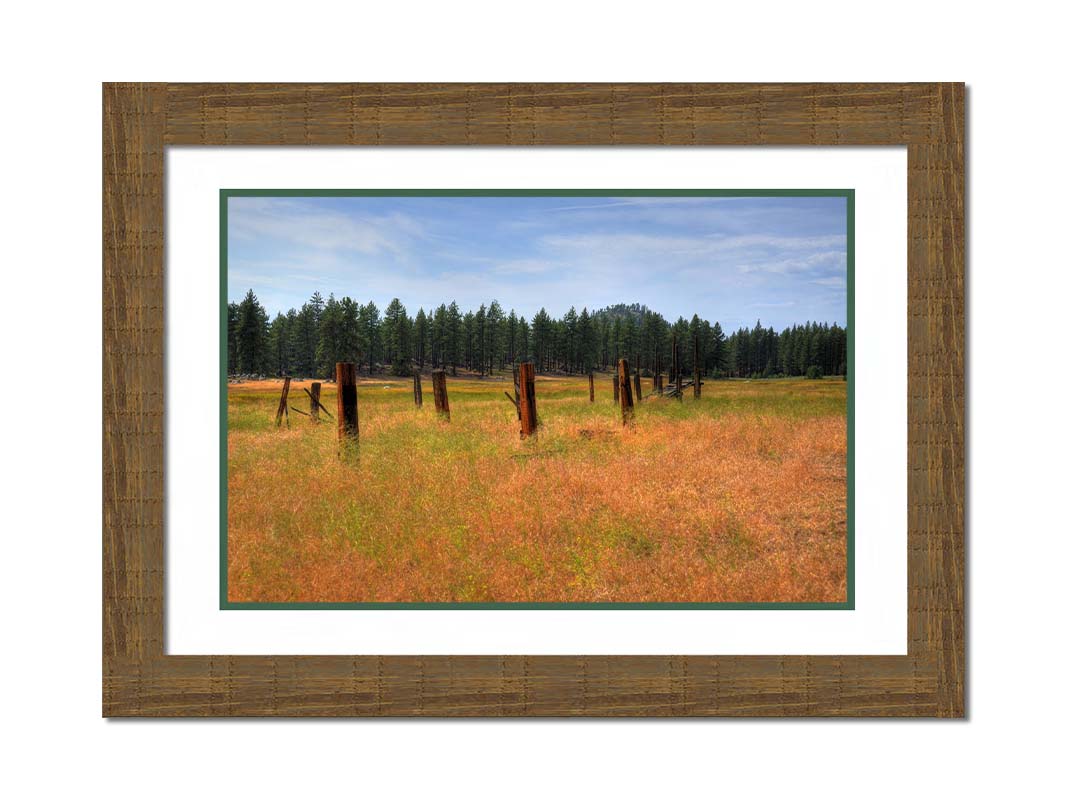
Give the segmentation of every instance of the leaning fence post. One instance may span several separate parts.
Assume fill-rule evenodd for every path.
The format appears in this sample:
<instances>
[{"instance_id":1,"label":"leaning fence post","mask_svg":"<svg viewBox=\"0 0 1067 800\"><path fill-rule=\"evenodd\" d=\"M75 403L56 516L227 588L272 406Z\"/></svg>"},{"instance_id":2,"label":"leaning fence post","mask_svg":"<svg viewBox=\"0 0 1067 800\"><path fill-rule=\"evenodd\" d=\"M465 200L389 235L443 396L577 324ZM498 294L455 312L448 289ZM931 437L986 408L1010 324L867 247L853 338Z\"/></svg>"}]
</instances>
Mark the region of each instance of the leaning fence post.
<instances>
[{"instance_id":1,"label":"leaning fence post","mask_svg":"<svg viewBox=\"0 0 1067 800\"><path fill-rule=\"evenodd\" d=\"M619 404L619 377L617 373L613 377L613 403L617 405Z\"/></svg>"},{"instance_id":2,"label":"leaning fence post","mask_svg":"<svg viewBox=\"0 0 1067 800\"><path fill-rule=\"evenodd\" d=\"M359 434L358 413L358 403L356 383L356 377L357 369L355 364L350 362L337 362L335 371L337 388L338 436L339 442L343 444L349 441L354 443L358 438Z\"/></svg>"},{"instance_id":3,"label":"leaning fence post","mask_svg":"<svg viewBox=\"0 0 1067 800\"><path fill-rule=\"evenodd\" d=\"M303 389L310 399L313 407L318 412L319 410L332 420L334 418L322 403L320 394L321 390L321 384L316 384L320 387L316 394L312 394L306 387Z\"/></svg>"},{"instance_id":4,"label":"leaning fence post","mask_svg":"<svg viewBox=\"0 0 1067 800\"><path fill-rule=\"evenodd\" d=\"M588 375L589 397L590 404L594 402L594 375L591 369Z\"/></svg>"},{"instance_id":5,"label":"leaning fence post","mask_svg":"<svg viewBox=\"0 0 1067 800\"><path fill-rule=\"evenodd\" d=\"M311 401L311 416L314 421L319 421L319 410L321 390L321 382L312 382L310 395Z\"/></svg>"},{"instance_id":6,"label":"leaning fence post","mask_svg":"<svg viewBox=\"0 0 1067 800\"><path fill-rule=\"evenodd\" d=\"M438 414L444 417L446 421L450 421L450 409L447 395L446 374L444 369L437 369L432 372L432 386L434 395L435 407Z\"/></svg>"},{"instance_id":7,"label":"leaning fence post","mask_svg":"<svg viewBox=\"0 0 1067 800\"><path fill-rule=\"evenodd\" d=\"M534 366L532 362L523 362L519 367L519 398L520 418L520 433L521 439L536 434L537 421Z\"/></svg>"},{"instance_id":8,"label":"leaning fence post","mask_svg":"<svg viewBox=\"0 0 1067 800\"><path fill-rule=\"evenodd\" d=\"M636 362L636 368L634 374L634 389L635 397L637 402L642 402L642 391L640 369L640 357L637 355Z\"/></svg>"},{"instance_id":9,"label":"leaning fence post","mask_svg":"<svg viewBox=\"0 0 1067 800\"><path fill-rule=\"evenodd\" d=\"M288 418L287 399L290 387L291 378L285 376L282 391L275 422L276 426L280 426L283 413L285 414L286 420L288 424Z\"/></svg>"},{"instance_id":10,"label":"leaning fence post","mask_svg":"<svg viewBox=\"0 0 1067 800\"><path fill-rule=\"evenodd\" d=\"M633 395L631 391L629 369L628 363L626 359L620 359L618 363L620 400L622 415L622 421L624 425L629 425L632 421L634 410Z\"/></svg>"},{"instance_id":11,"label":"leaning fence post","mask_svg":"<svg viewBox=\"0 0 1067 800\"><path fill-rule=\"evenodd\" d=\"M423 399L422 394L421 377L419 372L415 370L414 374L413 383L414 403L417 408L421 408Z\"/></svg>"}]
</instances>

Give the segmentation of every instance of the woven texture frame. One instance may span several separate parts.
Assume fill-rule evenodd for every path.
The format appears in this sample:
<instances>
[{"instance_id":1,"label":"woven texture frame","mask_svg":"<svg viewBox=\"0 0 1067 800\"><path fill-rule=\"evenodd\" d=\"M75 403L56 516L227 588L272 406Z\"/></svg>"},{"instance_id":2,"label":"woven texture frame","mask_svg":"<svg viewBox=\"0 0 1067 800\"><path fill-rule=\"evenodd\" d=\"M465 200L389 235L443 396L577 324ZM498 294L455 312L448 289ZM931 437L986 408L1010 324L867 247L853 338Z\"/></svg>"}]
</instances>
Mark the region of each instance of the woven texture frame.
<instances>
[{"instance_id":1,"label":"woven texture frame","mask_svg":"<svg viewBox=\"0 0 1067 800\"><path fill-rule=\"evenodd\" d=\"M105 84L103 88L103 713L107 716L701 716L964 716L964 85L923 84L439 84ZM172 145L907 145L908 153L908 649L907 656L596 656L409 656L169 656L164 653L164 147Z\"/></svg>"}]
</instances>

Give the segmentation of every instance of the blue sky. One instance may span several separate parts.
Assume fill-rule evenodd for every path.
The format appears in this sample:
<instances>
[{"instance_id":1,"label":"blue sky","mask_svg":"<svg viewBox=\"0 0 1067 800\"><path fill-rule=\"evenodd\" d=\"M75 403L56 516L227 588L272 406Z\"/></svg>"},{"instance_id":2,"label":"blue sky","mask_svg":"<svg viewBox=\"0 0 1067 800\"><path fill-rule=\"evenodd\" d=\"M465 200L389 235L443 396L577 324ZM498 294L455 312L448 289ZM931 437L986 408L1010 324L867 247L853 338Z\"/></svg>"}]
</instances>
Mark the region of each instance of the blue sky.
<instances>
[{"instance_id":1,"label":"blue sky","mask_svg":"<svg viewBox=\"0 0 1067 800\"><path fill-rule=\"evenodd\" d=\"M710 198L674 197L384 197L299 198L233 197L229 198L228 299L238 301L251 287L271 316L302 304L315 292L351 297L362 304L372 299L382 311L393 297L399 297L411 314L455 300L464 311L495 300L529 319L542 307L558 318L572 305L592 310L616 303L642 302L671 321L694 314L721 323L728 331L760 321L776 328L811 320L846 324L847 223L844 197Z\"/></svg>"}]
</instances>

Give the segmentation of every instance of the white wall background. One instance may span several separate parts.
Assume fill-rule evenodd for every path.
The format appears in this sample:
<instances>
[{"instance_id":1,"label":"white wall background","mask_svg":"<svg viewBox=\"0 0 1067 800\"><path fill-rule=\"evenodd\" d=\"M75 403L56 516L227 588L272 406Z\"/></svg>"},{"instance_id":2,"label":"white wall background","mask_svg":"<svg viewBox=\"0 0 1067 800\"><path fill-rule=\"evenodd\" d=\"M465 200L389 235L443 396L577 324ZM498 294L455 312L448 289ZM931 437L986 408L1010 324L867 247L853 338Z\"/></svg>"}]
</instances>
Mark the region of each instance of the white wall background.
<instances>
[{"instance_id":1,"label":"white wall background","mask_svg":"<svg viewBox=\"0 0 1067 800\"><path fill-rule=\"evenodd\" d=\"M901 2L867 11L853 2L731 4L543 2L536 4L436 3L385 11L387 5L188 2L177 8L136 2L12 7L5 18L4 193L2 317L5 364L2 596L6 631L0 677L7 688L3 786L13 796L48 796L107 789L114 797L155 796L310 796L333 793L541 796L546 793L657 796L681 791L751 796L824 796L853 789L869 797L1049 793L1062 752L1063 696L1042 687L1063 671L1061 580L1065 533L1059 506L1064 484L1061 322L1065 286L1062 232L1064 168L1059 31L1045 4L1018 2L1009 7ZM961 722L565 722L106 722L100 719L100 80L145 80L882 81L964 80L969 83L968 329L969 361L969 720Z\"/></svg>"}]
</instances>

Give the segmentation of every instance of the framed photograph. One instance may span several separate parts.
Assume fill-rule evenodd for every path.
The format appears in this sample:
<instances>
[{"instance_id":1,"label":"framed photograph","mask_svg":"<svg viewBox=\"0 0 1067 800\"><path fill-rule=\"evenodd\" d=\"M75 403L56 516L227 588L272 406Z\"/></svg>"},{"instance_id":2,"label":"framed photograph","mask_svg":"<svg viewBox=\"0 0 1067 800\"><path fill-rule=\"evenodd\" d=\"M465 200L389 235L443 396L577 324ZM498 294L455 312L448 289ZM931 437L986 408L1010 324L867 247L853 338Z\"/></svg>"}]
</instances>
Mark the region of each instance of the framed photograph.
<instances>
[{"instance_id":1,"label":"framed photograph","mask_svg":"<svg viewBox=\"0 0 1067 800\"><path fill-rule=\"evenodd\" d=\"M227 344L220 383L221 569L220 601L224 608L525 608L854 608L853 526L849 524L848 342L854 194L852 190L458 190L416 191L223 189L221 198L224 292L219 337ZM692 309L715 309L709 320Z\"/></svg>"},{"instance_id":2,"label":"framed photograph","mask_svg":"<svg viewBox=\"0 0 1067 800\"><path fill-rule=\"evenodd\" d=\"M105 716L963 716L963 678L963 85L937 84L618 85L114 84L104 85L104 711Z\"/></svg>"}]
</instances>

